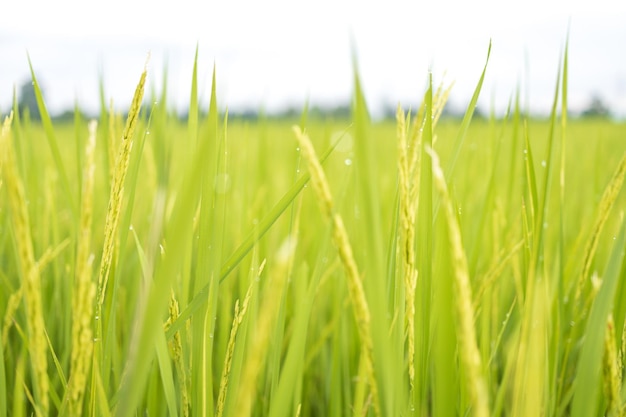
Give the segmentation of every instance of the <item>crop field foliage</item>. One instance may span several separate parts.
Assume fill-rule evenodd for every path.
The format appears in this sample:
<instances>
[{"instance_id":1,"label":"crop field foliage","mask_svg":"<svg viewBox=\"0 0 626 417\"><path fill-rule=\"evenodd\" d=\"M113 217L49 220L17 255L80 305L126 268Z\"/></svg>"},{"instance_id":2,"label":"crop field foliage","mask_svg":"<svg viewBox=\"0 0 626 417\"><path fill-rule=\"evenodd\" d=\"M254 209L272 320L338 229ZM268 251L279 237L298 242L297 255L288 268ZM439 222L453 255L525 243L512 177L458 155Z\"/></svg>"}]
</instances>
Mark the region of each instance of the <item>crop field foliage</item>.
<instances>
[{"instance_id":1,"label":"crop field foliage","mask_svg":"<svg viewBox=\"0 0 626 417\"><path fill-rule=\"evenodd\" d=\"M140 78L126 119L112 109L102 88L102 112L97 121L84 120L77 114L74 124L52 125L33 72L42 123L32 122L15 111L4 117L0 139L0 416L452 416L625 416L626 390L622 385L626 352L626 232L623 219L626 197L621 190L626 170L626 126L606 120L567 120L567 47L555 76L554 104L548 121L529 119L514 92L505 117L471 120L486 72L476 75L477 85L462 122L440 118L450 86L436 86L429 75L420 107L408 112L399 107L396 122L371 122L356 68L351 121L308 120L306 108L299 121L238 121L217 110L215 71L208 115L199 112L196 64L191 78L189 118L182 123L169 109L165 87L159 97L149 93L145 70Z\"/></svg>"}]
</instances>

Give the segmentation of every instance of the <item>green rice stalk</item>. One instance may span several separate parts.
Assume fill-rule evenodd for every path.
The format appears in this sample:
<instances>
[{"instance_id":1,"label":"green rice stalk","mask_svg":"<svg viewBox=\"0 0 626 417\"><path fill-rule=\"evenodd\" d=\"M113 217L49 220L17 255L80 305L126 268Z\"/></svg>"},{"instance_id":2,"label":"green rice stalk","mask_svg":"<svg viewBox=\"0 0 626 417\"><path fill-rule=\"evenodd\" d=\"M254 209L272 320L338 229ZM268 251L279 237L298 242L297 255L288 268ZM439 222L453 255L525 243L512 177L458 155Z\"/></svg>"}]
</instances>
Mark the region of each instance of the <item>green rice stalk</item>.
<instances>
[{"instance_id":1,"label":"green rice stalk","mask_svg":"<svg viewBox=\"0 0 626 417\"><path fill-rule=\"evenodd\" d=\"M619 226L620 231L615 241L607 264L603 274L601 284L592 290L589 295L592 300L582 339L580 351L576 365L576 372L572 389L571 413L572 417L582 417L592 415L598 410L599 389L602 384L602 366L606 333L607 320L611 311L617 288L626 248L626 224L621 218Z\"/></svg>"},{"instance_id":2,"label":"green rice stalk","mask_svg":"<svg viewBox=\"0 0 626 417\"><path fill-rule=\"evenodd\" d=\"M2 149L2 170L5 181L13 219L12 223L15 231L18 259L21 273L24 299L25 303L31 364L34 374L33 378L34 394L37 399L38 407L42 415L47 416L50 408L49 397L50 386L47 371L47 345L43 315L42 298L39 266L35 260L29 217L24 186L17 170L10 132L12 118L12 114L5 118L0 135L0 149Z\"/></svg>"},{"instance_id":3,"label":"green rice stalk","mask_svg":"<svg viewBox=\"0 0 626 417\"><path fill-rule=\"evenodd\" d=\"M114 106L114 102L111 98L109 105L108 130L107 129L108 135L106 138L107 142L107 154L108 168L109 178L110 184L113 184L114 178L116 157L115 152L117 148L117 137L118 131L117 124L118 118L115 113Z\"/></svg>"},{"instance_id":4,"label":"green rice stalk","mask_svg":"<svg viewBox=\"0 0 626 417\"><path fill-rule=\"evenodd\" d=\"M448 237L454 261L454 292L455 298L454 303L457 316L457 334L462 367L466 382L466 387L470 395L470 402L474 416L481 417L489 415L489 403L487 387L482 369L481 357L478 348L474 326L475 311L473 307L470 280L466 256L463 248L461 234L454 208L437 153L431 148L425 149L431 155L434 182L441 196L441 203L444 209L448 232Z\"/></svg>"},{"instance_id":5,"label":"green rice stalk","mask_svg":"<svg viewBox=\"0 0 626 417\"><path fill-rule=\"evenodd\" d=\"M252 229L244 240L223 264L220 273L220 285L239 264L252 249L257 242L262 238L277 220L293 202L302 189L307 185L310 180L310 174L305 172L272 208ZM171 325L165 336L169 338L199 309L206 304L209 291L210 283L202 287L183 311L177 320ZM323 155L320 159L321 163L325 162L344 136L332 145Z\"/></svg>"},{"instance_id":6,"label":"green rice stalk","mask_svg":"<svg viewBox=\"0 0 626 417\"><path fill-rule=\"evenodd\" d=\"M85 164L84 168L79 232L72 306L72 349L70 362L69 411L69 416L78 416L82 414L82 404L93 348L93 330L92 325L93 303L95 295L95 285L92 280L92 272L93 256L90 251L91 243L91 228L93 213L93 196L95 169L95 151L97 122L92 120L89 124L89 136L85 152Z\"/></svg>"},{"instance_id":7,"label":"green rice stalk","mask_svg":"<svg viewBox=\"0 0 626 417\"><path fill-rule=\"evenodd\" d=\"M317 199L323 213L331 222L333 230L333 239L344 267L347 279L348 288L354 311L359 335L364 356L366 373L368 377L376 416L381 416L380 403L376 378L374 370L373 347L370 313L363 286L353 254L351 245L341 216L334 209L331 192L324 172L309 137L295 125L293 129L302 150L303 156L307 161L313 187L317 195Z\"/></svg>"},{"instance_id":8,"label":"green rice stalk","mask_svg":"<svg viewBox=\"0 0 626 417\"><path fill-rule=\"evenodd\" d=\"M77 208L76 203L73 198L67 174L61 156L59 144L56 138L53 127L51 118L48 112L43 99L43 95L37 79L29 55L28 57L29 67L31 74L33 88L41 118L41 122L50 148L55 165L56 171L60 178L62 187L66 195L72 214L76 215Z\"/></svg>"},{"instance_id":9,"label":"green rice stalk","mask_svg":"<svg viewBox=\"0 0 626 417\"><path fill-rule=\"evenodd\" d=\"M248 354L241 380L243 384L239 387L235 416L244 417L250 416L253 410L253 397L257 388L257 382L263 366L266 362L270 337L275 320L278 314L281 300L287 279L287 270L295 253L296 241L295 236L288 236L276 254L276 267L270 273L267 290L271 290L272 294L265 297L258 314L251 348Z\"/></svg>"},{"instance_id":10,"label":"green rice stalk","mask_svg":"<svg viewBox=\"0 0 626 417\"><path fill-rule=\"evenodd\" d=\"M617 361L618 375L619 375L621 379L623 374L624 376L624 355L626 355L626 320L624 320L624 325L622 329L622 345L620 346L619 355L617 355Z\"/></svg>"},{"instance_id":11,"label":"green rice stalk","mask_svg":"<svg viewBox=\"0 0 626 417\"><path fill-rule=\"evenodd\" d=\"M0 337L0 387L4 387L0 389L0 417L6 417L7 413L7 403L8 405L7 397L8 391L5 387L7 386L6 379L6 375L4 351L4 338Z\"/></svg>"}]
</instances>

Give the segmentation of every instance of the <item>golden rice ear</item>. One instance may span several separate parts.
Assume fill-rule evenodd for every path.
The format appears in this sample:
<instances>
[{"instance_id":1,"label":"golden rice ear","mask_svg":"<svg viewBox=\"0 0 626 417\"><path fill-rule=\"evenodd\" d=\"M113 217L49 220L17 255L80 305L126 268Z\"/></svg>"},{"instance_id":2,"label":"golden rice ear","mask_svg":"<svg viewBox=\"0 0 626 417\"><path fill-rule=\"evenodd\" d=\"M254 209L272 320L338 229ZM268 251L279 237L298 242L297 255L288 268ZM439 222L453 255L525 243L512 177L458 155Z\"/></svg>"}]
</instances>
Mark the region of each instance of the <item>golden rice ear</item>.
<instances>
[{"instance_id":1,"label":"golden rice ear","mask_svg":"<svg viewBox=\"0 0 626 417\"><path fill-rule=\"evenodd\" d=\"M115 241L123 198L124 182L128 168L133 141L134 131L138 120L144 93L147 71L144 69L139 82L136 88L124 131L122 137L119 151L116 159L115 168L106 217L103 249L99 273L96 306L96 316L99 316L102 309L114 251Z\"/></svg>"},{"instance_id":2,"label":"golden rice ear","mask_svg":"<svg viewBox=\"0 0 626 417\"><path fill-rule=\"evenodd\" d=\"M449 242L453 257L454 283L453 287L457 324L457 335L459 342L459 351L465 375L466 385L469 392L474 416L485 417L489 415L489 403L487 387L483 374L481 357L478 347L474 326L475 312L473 306L468 267L460 230L438 155L431 147L425 150L432 158L433 179L441 197L441 203L447 225Z\"/></svg>"},{"instance_id":3,"label":"golden rice ear","mask_svg":"<svg viewBox=\"0 0 626 417\"><path fill-rule=\"evenodd\" d=\"M94 257L91 251L91 228L93 213L93 197L95 174L95 154L97 122L93 120L88 125L89 133L85 153L82 196L75 273L74 288L72 300L72 349L70 363L70 377L68 389L68 410L70 416L80 416L82 412L82 404L91 362L93 349L93 321L95 290L95 285L92 279L92 269Z\"/></svg>"},{"instance_id":4,"label":"golden rice ear","mask_svg":"<svg viewBox=\"0 0 626 417\"><path fill-rule=\"evenodd\" d=\"M306 160L315 192L322 211L332 225L334 243L338 250L346 274L348 289L354 310L358 331L362 346L365 370L369 380L374 409L377 416L381 416L380 402L376 378L374 370L373 339L372 340L370 313L361 279L356 262L353 255L351 244L341 216L335 212L331 192L325 174L309 138L298 126L294 126L293 130L300 145L303 155Z\"/></svg>"},{"instance_id":5,"label":"golden rice ear","mask_svg":"<svg viewBox=\"0 0 626 417\"><path fill-rule=\"evenodd\" d=\"M216 417L221 417L223 413L226 401L226 395L228 388L229 377L231 370L235 346L237 334L239 327L243 321L248 308L254 282L253 280L247 290L241 309L239 307L239 300L236 301L233 321L227 347L226 354L224 361L224 366L221 378L216 410ZM265 264L265 260L260 267L257 276L260 276Z\"/></svg>"},{"instance_id":6,"label":"golden rice ear","mask_svg":"<svg viewBox=\"0 0 626 417\"><path fill-rule=\"evenodd\" d=\"M612 313L610 313L607 320L607 324L605 332L605 338L603 360L603 371L604 391L607 404L607 415L619 415L622 407L622 403L620 395L621 387L621 375L618 366L618 357L616 345L615 326L614 318Z\"/></svg>"},{"instance_id":7,"label":"golden rice ear","mask_svg":"<svg viewBox=\"0 0 626 417\"><path fill-rule=\"evenodd\" d=\"M606 188L601 199L594 224L592 229L592 233L586 245L582 270L577 283L575 297L576 302L582 301L581 297L591 269L591 265L597 249L601 233L609 217L610 212L621 190L626 172L626 155L624 155Z\"/></svg>"},{"instance_id":8,"label":"golden rice ear","mask_svg":"<svg viewBox=\"0 0 626 417\"><path fill-rule=\"evenodd\" d=\"M169 342L170 353L175 364L177 376L181 389L180 394L183 417L188 417L190 412L190 398L187 370L183 356L183 350L181 332L177 331ZM171 295L169 309L169 316L167 321L164 325L164 331L166 331L173 322L177 320L180 314L180 310L179 305L173 290L170 290Z\"/></svg>"},{"instance_id":9,"label":"golden rice ear","mask_svg":"<svg viewBox=\"0 0 626 417\"><path fill-rule=\"evenodd\" d=\"M13 114L5 118L0 134L1 165L10 205L20 270L22 279L23 297L25 302L27 322L29 337L29 352L32 366L34 373L33 377L34 395L40 411L43 415L48 415L50 406L49 397L50 386L47 371L47 361L48 345L43 314L40 274L39 266L35 259L28 211L23 183L17 169L11 138L11 126Z\"/></svg>"}]
</instances>

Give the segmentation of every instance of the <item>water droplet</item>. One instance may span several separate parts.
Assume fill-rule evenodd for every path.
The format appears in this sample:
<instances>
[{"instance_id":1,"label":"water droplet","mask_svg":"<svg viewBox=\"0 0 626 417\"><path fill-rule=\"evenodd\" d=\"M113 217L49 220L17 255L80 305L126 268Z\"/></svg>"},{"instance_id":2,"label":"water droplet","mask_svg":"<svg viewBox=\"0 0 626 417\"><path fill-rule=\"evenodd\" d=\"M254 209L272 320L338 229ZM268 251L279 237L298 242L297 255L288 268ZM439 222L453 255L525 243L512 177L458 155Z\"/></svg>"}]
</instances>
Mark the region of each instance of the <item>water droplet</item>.
<instances>
[{"instance_id":1,"label":"water droplet","mask_svg":"<svg viewBox=\"0 0 626 417\"><path fill-rule=\"evenodd\" d=\"M528 153L526 148L525 150L524 148L523 153L526 154Z\"/></svg>"},{"instance_id":2,"label":"water droplet","mask_svg":"<svg viewBox=\"0 0 626 417\"><path fill-rule=\"evenodd\" d=\"M547 165L547 164L545 160L542 160L541 162L541 166L545 168Z\"/></svg>"},{"instance_id":3,"label":"water droplet","mask_svg":"<svg viewBox=\"0 0 626 417\"><path fill-rule=\"evenodd\" d=\"M344 162L345 165L348 166L352 165L352 160L350 158L346 158Z\"/></svg>"},{"instance_id":4,"label":"water droplet","mask_svg":"<svg viewBox=\"0 0 626 417\"><path fill-rule=\"evenodd\" d=\"M146 131L146 135L150 135L150 131L148 131L150 130Z\"/></svg>"},{"instance_id":5,"label":"water droplet","mask_svg":"<svg viewBox=\"0 0 626 417\"><path fill-rule=\"evenodd\" d=\"M130 231L134 230L133 225L130 225L129 228Z\"/></svg>"},{"instance_id":6,"label":"water droplet","mask_svg":"<svg viewBox=\"0 0 626 417\"><path fill-rule=\"evenodd\" d=\"M95 320L99 320L100 318L97 314L95 317Z\"/></svg>"},{"instance_id":7,"label":"water droplet","mask_svg":"<svg viewBox=\"0 0 626 417\"><path fill-rule=\"evenodd\" d=\"M296 151L300 152L298 151L300 151L300 147L296 147Z\"/></svg>"}]
</instances>

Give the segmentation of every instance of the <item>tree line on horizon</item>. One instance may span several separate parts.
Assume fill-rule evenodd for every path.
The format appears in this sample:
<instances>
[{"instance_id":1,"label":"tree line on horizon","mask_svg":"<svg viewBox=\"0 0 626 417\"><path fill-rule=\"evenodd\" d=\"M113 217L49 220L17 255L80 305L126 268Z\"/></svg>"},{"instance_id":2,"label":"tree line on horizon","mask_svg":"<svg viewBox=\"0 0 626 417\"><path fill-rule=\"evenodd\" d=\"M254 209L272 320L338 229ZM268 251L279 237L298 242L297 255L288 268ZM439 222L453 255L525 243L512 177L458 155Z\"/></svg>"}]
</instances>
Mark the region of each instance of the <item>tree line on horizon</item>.
<instances>
[{"instance_id":1,"label":"tree line on horizon","mask_svg":"<svg viewBox=\"0 0 626 417\"><path fill-rule=\"evenodd\" d=\"M304 110L304 106L289 106L277 111L267 112L263 109L254 109L250 108L236 109L229 108L229 118L234 119L252 121L266 119L276 119L293 120L298 119ZM351 104L347 102L328 106L313 105L308 108L307 114L309 118L316 120L348 120L351 115ZM32 82L28 80L20 85L18 97L18 106L21 117L27 116L34 121L39 121L41 118ZM611 118L613 114L603 98L597 94L593 94L590 99L588 104L582 111L572 114L573 117L584 118ZM446 105L441 116L445 119L461 119L464 114L464 108L457 109ZM53 120L61 122L74 120L76 109L72 108L60 112L51 116ZM394 120L396 116L396 107L387 103L383 107L381 118L385 120ZM486 119L488 114L478 107L473 116L477 119ZM175 115L182 120L187 120L187 111ZM90 116L78 108L81 115L85 117ZM145 106L146 111L150 112L150 104ZM533 115L538 118L542 115Z\"/></svg>"}]
</instances>

